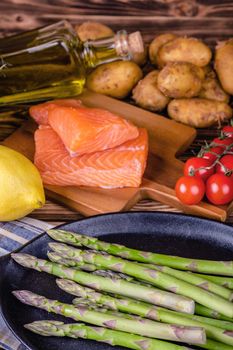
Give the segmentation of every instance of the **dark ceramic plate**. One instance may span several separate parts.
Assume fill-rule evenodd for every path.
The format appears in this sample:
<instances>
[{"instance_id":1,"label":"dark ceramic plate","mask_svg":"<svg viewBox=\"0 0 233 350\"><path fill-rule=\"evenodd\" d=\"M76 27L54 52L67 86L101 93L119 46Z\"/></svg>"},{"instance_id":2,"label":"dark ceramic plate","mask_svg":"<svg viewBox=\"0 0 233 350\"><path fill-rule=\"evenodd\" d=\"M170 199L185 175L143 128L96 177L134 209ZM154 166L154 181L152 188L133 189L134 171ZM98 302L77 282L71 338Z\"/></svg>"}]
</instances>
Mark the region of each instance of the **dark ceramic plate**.
<instances>
[{"instance_id":1,"label":"dark ceramic plate","mask_svg":"<svg viewBox=\"0 0 233 350\"><path fill-rule=\"evenodd\" d=\"M123 244L133 248L189 257L221 260L219 259L233 260L233 228L229 226L212 221L181 215L160 213L133 212L129 213L111 214L97 216L61 226L65 229L99 237L105 241ZM29 349L38 350L112 350L111 346L98 343L93 341L77 340L66 338L46 338L32 333L23 328L24 324L37 320L46 319L53 319L64 320L64 318L22 304L12 296L11 291L18 289L27 289L54 299L58 299L65 302L71 302L72 298L57 288L55 281L55 277L20 267L8 257L0 258L0 297L1 311L5 320L13 332ZM22 252L27 253L46 259L47 245L50 239L47 235L43 235L19 250ZM123 348L115 347L116 350Z\"/></svg>"}]
</instances>

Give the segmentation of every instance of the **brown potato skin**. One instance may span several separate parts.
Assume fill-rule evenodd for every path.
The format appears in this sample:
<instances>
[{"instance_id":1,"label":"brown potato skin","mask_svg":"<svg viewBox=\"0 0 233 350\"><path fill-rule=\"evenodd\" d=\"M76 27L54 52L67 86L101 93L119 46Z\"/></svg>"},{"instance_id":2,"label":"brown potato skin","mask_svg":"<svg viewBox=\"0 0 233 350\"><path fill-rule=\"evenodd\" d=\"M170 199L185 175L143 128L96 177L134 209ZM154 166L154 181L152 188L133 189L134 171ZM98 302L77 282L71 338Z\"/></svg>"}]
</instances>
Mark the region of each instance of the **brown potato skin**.
<instances>
[{"instance_id":1,"label":"brown potato skin","mask_svg":"<svg viewBox=\"0 0 233 350\"><path fill-rule=\"evenodd\" d=\"M170 62L188 62L200 67L203 67L209 64L212 55L209 47L200 40L195 38L189 37L190 38L184 37L179 37L167 43L160 48L158 52L157 59L163 67L164 65Z\"/></svg>"},{"instance_id":2,"label":"brown potato skin","mask_svg":"<svg viewBox=\"0 0 233 350\"><path fill-rule=\"evenodd\" d=\"M157 54L159 50L163 45L176 38L177 38L177 35L170 33L165 33L158 36L156 36L150 44L149 47L149 57L152 64L157 65L159 66L159 62L157 60Z\"/></svg>"},{"instance_id":3,"label":"brown potato skin","mask_svg":"<svg viewBox=\"0 0 233 350\"><path fill-rule=\"evenodd\" d=\"M111 28L101 23L97 22L87 21L88 22L84 22L80 25L75 27L78 37L79 35L80 40L84 42L88 40L95 40L111 36L115 35Z\"/></svg>"},{"instance_id":4,"label":"brown potato skin","mask_svg":"<svg viewBox=\"0 0 233 350\"><path fill-rule=\"evenodd\" d=\"M223 102L199 98L193 98L191 99L175 99L170 102L168 106L168 113L171 118L179 122L198 128L203 128L208 127L218 122L226 120L232 118L232 110L230 106Z\"/></svg>"},{"instance_id":5,"label":"brown potato skin","mask_svg":"<svg viewBox=\"0 0 233 350\"><path fill-rule=\"evenodd\" d=\"M204 74L201 68L190 63L186 62L171 62L166 65L160 72L158 75L158 88L167 96L173 98L189 98L197 96L202 86L202 80L201 78Z\"/></svg>"},{"instance_id":6,"label":"brown potato skin","mask_svg":"<svg viewBox=\"0 0 233 350\"><path fill-rule=\"evenodd\" d=\"M202 87L200 91L198 96L201 98L204 98L218 101L222 102L229 103L230 97L223 89L220 84L218 80L214 71L210 71L207 75L205 79L202 84Z\"/></svg>"},{"instance_id":7,"label":"brown potato skin","mask_svg":"<svg viewBox=\"0 0 233 350\"><path fill-rule=\"evenodd\" d=\"M141 80L138 83L134 88L132 97L136 103L138 105L143 108L153 111L159 111L164 109L167 105L170 99L167 97L158 89L157 84L157 80L159 72L158 70L154 70L149 73Z\"/></svg>"},{"instance_id":8,"label":"brown potato skin","mask_svg":"<svg viewBox=\"0 0 233 350\"><path fill-rule=\"evenodd\" d=\"M110 63L104 64L99 66L88 75L86 83L86 87L92 91L110 96L121 99L126 97L131 91L138 81L142 78L143 74L139 66L133 62L129 61L116 61Z\"/></svg>"},{"instance_id":9,"label":"brown potato skin","mask_svg":"<svg viewBox=\"0 0 233 350\"><path fill-rule=\"evenodd\" d=\"M216 47L215 60L215 69L218 75L218 77L222 86L225 91L231 95L233 95L233 38L223 43L221 43Z\"/></svg>"}]
</instances>

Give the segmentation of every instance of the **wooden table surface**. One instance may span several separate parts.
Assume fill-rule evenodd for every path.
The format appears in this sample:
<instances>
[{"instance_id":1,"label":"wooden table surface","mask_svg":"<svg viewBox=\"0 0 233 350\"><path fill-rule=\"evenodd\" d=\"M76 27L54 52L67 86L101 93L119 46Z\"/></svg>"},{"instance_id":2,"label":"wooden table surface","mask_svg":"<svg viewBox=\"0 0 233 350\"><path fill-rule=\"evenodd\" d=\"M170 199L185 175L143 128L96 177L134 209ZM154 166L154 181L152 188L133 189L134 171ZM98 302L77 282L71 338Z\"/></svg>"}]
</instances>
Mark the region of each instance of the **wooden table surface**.
<instances>
[{"instance_id":1,"label":"wooden table surface","mask_svg":"<svg viewBox=\"0 0 233 350\"><path fill-rule=\"evenodd\" d=\"M73 0L1 0L0 5L0 37L6 36L12 34L25 30L49 24L62 19L66 19L75 25L88 20L99 21L108 25L115 30L124 29L130 32L140 30L146 43L148 43L157 35L167 31L176 33L182 35L194 36L202 39L213 48L217 42L233 36L233 0L227 0L222 1L216 0L157 0L121 0L117 1L113 0L87 0L83 1ZM66 221L75 220L81 218L81 214L77 213L48 200L46 204L42 209L34 211L30 216L40 219L50 221ZM217 134L217 129L211 129L198 131L198 137L188 151L181 157L185 159L198 150L205 140L210 140L213 136ZM138 203L132 210L136 210L171 211L176 212L177 210L157 202L149 200L145 200ZM228 223L233 223L233 215L228 218Z\"/></svg>"}]
</instances>

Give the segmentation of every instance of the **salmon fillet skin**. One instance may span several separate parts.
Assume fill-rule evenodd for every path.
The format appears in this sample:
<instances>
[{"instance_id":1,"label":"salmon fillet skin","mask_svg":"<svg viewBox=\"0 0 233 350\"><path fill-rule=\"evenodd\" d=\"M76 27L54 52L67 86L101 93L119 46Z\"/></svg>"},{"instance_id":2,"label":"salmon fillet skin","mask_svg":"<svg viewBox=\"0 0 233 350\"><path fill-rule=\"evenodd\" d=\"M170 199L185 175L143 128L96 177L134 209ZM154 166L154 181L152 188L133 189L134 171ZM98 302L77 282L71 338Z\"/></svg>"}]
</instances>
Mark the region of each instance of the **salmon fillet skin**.
<instances>
[{"instance_id":1,"label":"salmon fillet skin","mask_svg":"<svg viewBox=\"0 0 233 350\"><path fill-rule=\"evenodd\" d=\"M88 153L78 156L71 156L68 151L59 135L48 125L42 125L35 131L35 144L36 148L34 162L42 177L44 184L64 186L90 186L108 188L136 187L140 186L143 174L145 170L148 152L148 135L146 129L138 129L137 137L127 141L118 146L106 149L98 152Z\"/></svg>"}]
</instances>

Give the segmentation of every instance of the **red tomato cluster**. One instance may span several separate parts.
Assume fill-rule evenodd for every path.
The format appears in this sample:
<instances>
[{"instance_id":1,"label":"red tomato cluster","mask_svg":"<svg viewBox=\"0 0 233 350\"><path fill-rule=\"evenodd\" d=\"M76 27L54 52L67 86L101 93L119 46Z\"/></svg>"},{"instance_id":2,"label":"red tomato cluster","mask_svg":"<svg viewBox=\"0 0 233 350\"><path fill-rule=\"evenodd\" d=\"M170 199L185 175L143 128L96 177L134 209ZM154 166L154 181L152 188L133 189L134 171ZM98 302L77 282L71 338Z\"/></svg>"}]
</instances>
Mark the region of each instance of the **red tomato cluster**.
<instances>
[{"instance_id":1,"label":"red tomato cluster","mask_svg":"<svg viewBox=\"0 0 233 350\"><path fill-rule=\"evenodd\" d=\"M208 148L206 147L202 149L198 157L193 157L187 160L184 166L184 175L177 182L175 187L176 195L182 203L189 205L197 204L202 200L205 195L210 202L216 205L221 205L229 203L233 200L233 126L227 126L222 129L222 136L214 139Z\"/></svg>"}]
</instances>

